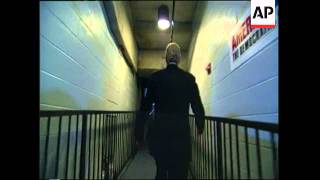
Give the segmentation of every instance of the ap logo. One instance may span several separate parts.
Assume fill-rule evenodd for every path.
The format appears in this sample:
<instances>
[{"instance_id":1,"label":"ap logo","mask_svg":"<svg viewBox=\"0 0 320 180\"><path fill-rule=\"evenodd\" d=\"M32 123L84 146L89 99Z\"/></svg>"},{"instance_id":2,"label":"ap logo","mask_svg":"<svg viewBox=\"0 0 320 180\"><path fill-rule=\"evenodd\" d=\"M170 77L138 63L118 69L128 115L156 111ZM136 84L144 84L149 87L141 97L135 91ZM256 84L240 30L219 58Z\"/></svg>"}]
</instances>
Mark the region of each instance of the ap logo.
<instances>
[{"instance_id":1,"label":"ap logo","mask_svg":"<svg viewBox=\"0 0 320 180\"><path fill-rule=\"evenodd\" d=\"M275 26L275 0L251 0L251 27L254 28L274 28Z\"/></svg>"}]
</instances>

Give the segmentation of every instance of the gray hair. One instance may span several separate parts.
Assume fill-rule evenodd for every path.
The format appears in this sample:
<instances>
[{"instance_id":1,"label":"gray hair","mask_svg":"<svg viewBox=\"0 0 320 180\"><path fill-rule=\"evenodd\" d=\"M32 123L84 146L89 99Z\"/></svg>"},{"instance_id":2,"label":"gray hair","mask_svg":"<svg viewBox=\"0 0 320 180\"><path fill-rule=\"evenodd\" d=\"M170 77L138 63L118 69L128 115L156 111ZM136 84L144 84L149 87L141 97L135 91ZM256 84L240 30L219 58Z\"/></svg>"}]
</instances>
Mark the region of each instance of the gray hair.
<instances>
[{"instance_id":1,"label":"gray hair","mask_svg":"<svg viewBox=\"0 0 320 180\"><path fill-rule=\"evenodd\" d=\"M181 54L180 47L177 43L173 42L172 42L168 44L165 51L165 55L166 61L167 63L172 62L174 62L179 63L181 59Z\"/></svg>"}]
</instances>

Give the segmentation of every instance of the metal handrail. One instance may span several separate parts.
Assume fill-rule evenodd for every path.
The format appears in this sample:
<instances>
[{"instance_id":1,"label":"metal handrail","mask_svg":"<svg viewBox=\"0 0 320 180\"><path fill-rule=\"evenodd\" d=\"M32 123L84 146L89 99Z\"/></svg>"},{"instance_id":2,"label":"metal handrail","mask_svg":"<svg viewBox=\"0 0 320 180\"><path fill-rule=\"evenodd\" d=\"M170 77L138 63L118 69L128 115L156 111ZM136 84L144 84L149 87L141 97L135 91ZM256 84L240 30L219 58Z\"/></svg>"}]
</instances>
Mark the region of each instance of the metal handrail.
<instances>
[{"instance_id":1,"label":"metal handrail","mask_svg":"<svg viewBox=\"0 0 320 180\"><path fill-rule=\"evenodd\" d=\"M42 136L45 142L39 145L43 147L40 151L42 155L40 161L43 167L40 168L40 178L77 178L81 179L92 178L99 178L108 179L117 178L119 174L129 159L133 157L137 150L135 146L134 131L135 120L137 112L133 111L70 110L63 110L55 111L45 110L39 112L40 119L40 123L46 122L45 126L39 126L46 130L46 134ZM205 130L202 136L198 136L197 134L194 114L189 116L191 130L192 142L192 154L191 173L195 178L220 179L244 178L248 179L253 178L278 178L278 170L277 135L279 130L278 124L220 117L205 116ZM271 147L269 148L272 153L270 162L272 162L272 175L266 177L263 170L264 162L265 158L261 158L261 148L267 148L270 146L262 146L259 131L265 131L270 133L270 141ZM244 137L241 143L245 145L243 152L240 156L240 140L239 128L244 129ZM58 134L54 135L50 133L53 130L51 126L54 118L58 124ZM257 168L257 172L254 172L251 164L253 155L250 153L256 154ZM67 133L62 131L62 121L67 117L68 127ZM62 159L61 149L66 149L66 159ZM93 159L98 159L97 168L95 163L91 163L91 155L93 152ZM73 161L68 161L71 153L75 151ZM52 146L52 139L57 138L56 146ZM242 155L244 157L245 166L241 166L244 162L239 162ZM248 133L249 128L255 130L254 135ZM76 130L71 131L71 126L76 123ZM63 143L62 138L67 136L67 143ZM64 169L58 166L64 163L67 164ZM68 168L70 163L73 163L73 169ZM71 136L76 138L72 145ZM53 149L57 150L53 153L48 152ZM49 157L53 157L57 158L50 161ZM108 167L115 162L115 167ZM115 154L121 152L120 156ZM86 128L86 132L81 130ZM255 147L255 151L251 150ZM51 167L51 174L49 168Z\"/></svg>"},{"instance_id":2,"label":"metal handrail","mask_svg":"<svg viewBox=\"0 0 320 180\"><path fill-rule=\"evenodd\" d=\"M94 110L57 110L43 110L39 111L39 117L48 116L57 116L61 115L65 116L70 115L83 114L85 113L90 114L94 114L103 113L108 114L125 113L136 113L136 111L112 111Z\"/></svg>"},{"instance_id":3,"label":"metal handrail","mask_svg":"<svg viewBox=\"0 0 320 180\"><path fill-rule=\"evenodd\" d=\"M277 149L278 145L277 136L279 131L278 124L239 119L235 119L222 117L205 117L205 132L200 137L197 133L194 114L189 116L191 129L192 154L192 160L190 169L193 178L198 179L239 179L243 178L248 179L264 179L278 179L278 154ZM264 148L264 152L268 151L273 155L262 158L262 148ZM262 130L264 133L268 132L270 136L267 138L262 139L260 135ZM240 155L240 144L243 143L243 149ZM266 141L269 146L262 145L262 141ZM254 133L248 134L250 129L255 131ZM272 161L272 165L265 164ZM239 129L243 129L242 135ZM241 139L240 135L245 136ZM256 164L256 168L252 166ZM252 162L256 162L253 165Z\"/></svg>"},{"instance_id":4,"label":"metal handrail","mask_svg":"<svg viewBox=\"0 0 320 180\"><path fill-rule=\"evenodd\" d=\"M272 123L263 122L240 119L230 118L223 117L219 117L205 116L205 119L211 121L218 121L224 123L230 123L236 125L243 126L249 128L256 128L261 130L270 131L276 133L280 130L279 129L278 124ZM190 115L190 117L195 117L194 115Z\"/></svg>"},{"instance_id":5,"label":"metal handrail","mask_svg":"<svg viewBox=\"0 0 320 180\"><path fill-rule=\"evenodd\" d=\"M68 179L116 179L128 161L135 155L136 151L134 135L134 131L136 111L117 111L83 110L61 110L57 111L47 110L39 111L40 123L40 129L46 130L45 134L41 136L43 141L40 141L40 179L47 179L57 178ZM58 123L58 129L54 129L53 123ZM67 128L63 128L62 123L67 124ZM56 134L51 134L54 130L59 132Z\"/></svg>"}]
</instances>

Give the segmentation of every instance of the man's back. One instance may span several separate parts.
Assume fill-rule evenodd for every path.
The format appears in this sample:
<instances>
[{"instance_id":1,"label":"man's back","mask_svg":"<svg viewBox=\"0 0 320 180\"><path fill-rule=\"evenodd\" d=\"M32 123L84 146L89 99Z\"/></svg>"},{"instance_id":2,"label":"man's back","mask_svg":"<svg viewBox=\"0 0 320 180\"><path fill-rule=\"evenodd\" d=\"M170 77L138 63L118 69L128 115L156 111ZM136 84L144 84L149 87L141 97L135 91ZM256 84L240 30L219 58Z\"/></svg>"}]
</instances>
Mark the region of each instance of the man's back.
<instances>
[{"instance_id":1,"label":"man's back","mask_svg":"<svg viewBox=\"0 0 320 180\"><path fill-rule=\"evenodd\" d=\"M169 65L166 69L159 71L153 74L150 81L151 90L153 94L153 100L155 104L155 110L156 114L171 114L188 115L190 102L193 95L192 92L195 81L194 77L190 74L180 69L174 65Z\"/></svg>"},{"instance_id":2,"label":"man's back","mask_svg":"<svg viewBox=\"0 0 320 180\"><path fill-rule=\"evenodd\" d=\"M140 121L145 121L147 114L151 111L152 103L155 103L155 119L150 128L151 138L162 139L168 139L178 137L185 139L188 139L190 130L188 118L190 103L196 118L196 123L199 131L202 131L204 126L204 110L199 93L199 91L194 77L189 73L185 72L177 67L176 65L168 65L166 69L158 71L151 76L148 89L146 100L141 109L143 116L140 116ZM137 125L140 126L137 133L139 137L143 137L142 133L143 131L142 125ZM140 123L144 125L144 122Z\"/></svg>"},{"instance_id":3,"label":"man's back","mask_svg":"<svg viewBox=\"0 0 320 180\"><path fill-rule=\"evenodd\" d=\"M181 57L180 48L176 43L169 43L166 49L166 60L168 65L166 69L158 71L151 76L146 97L145 102L142 106L140 115L137 119L136 137L138 142L143 142L144 126L145 122L152 107L152 104L155 103L155 117L153 122L149 123L148 142L150 153L156 160L157 168L157 178L172 177L186 178L188 170L188 163L191 159L191 143L189 119L188 117L190 104L195 115L196 125L199 133L201 134L204 128L204 110L195 79L190 73L185 72L177 67L177 65Z\"/></svg>"}]
</instances>

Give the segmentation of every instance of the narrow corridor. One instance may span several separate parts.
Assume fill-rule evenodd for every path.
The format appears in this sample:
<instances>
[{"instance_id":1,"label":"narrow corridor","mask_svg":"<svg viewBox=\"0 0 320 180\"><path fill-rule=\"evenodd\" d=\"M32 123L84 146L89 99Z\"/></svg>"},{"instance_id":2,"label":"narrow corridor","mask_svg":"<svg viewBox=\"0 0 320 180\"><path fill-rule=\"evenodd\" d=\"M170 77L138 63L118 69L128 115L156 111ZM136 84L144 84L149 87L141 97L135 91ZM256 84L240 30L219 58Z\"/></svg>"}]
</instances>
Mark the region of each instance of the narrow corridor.
<instances>
[{"instance_id":1,"label":"narrow corridor","mask_svg":"<svg viewBox=\"0 0 320 180\"><path fill-rule=\"evenodd\" d=\"M189 175L189 179L278 179L278 54L278 4L275 8L276 24L275 28L251 28L250 13L250 1L43 1L39 2L40 14L39 20L40 28L40 73L39 164L39 179L155 179L156 167L154 160L146 150L139 150L136 145L135 128L138 113L145 100L148 89L148 82L152 74L167 67L165 49L169 42L176 42L181 47L181 60L177 66L182 70L191 74L195 77L205 112L205 128L202 136L197 135L194 113L189 107L189 117L192 153Z\"/></svg>"}]
</instances>

